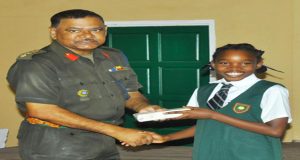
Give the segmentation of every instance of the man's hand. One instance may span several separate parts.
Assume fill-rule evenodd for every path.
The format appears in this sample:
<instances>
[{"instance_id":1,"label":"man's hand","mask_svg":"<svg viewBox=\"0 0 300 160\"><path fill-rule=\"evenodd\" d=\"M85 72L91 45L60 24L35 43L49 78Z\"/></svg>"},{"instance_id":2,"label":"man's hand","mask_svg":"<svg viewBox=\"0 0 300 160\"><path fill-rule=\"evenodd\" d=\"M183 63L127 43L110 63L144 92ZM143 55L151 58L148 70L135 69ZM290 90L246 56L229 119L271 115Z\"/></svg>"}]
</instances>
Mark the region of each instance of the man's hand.
<instances>
[{"instance_id":1,"label":"man's hand","mask_svg":"<svg viewBox=\"0 0 300 160\"><path fill-rule=\"evenodd\" d=\"M145 131L138 131L141 133L149 135L152 137L151 143L159 143L163 143L168 141L169 137L167 136L163 136L153 132ZM136 147L133 145L129 144L129 142L124 141L120 141L122 142L121 145L128 146L126 147L131 146ZM149 143L144 143L148 145L151 144ZM142 143L141 145L143 145ZM138 146L137 144L136 146Z\"/></svg>"},{"instance_id":2,"label":"man's hand","mask_svg":"<svg viewBox=\"0 0 300 160\"><path fill-rule=\"evenodd\" d=\"M157 111L161 110L161 107L157 105L153 105L149 104L148 99L143 96L140 92L136 91L134 92L128 92L128 93L130 97L126 102L125 106L130 109L134 110L136 112L150 112Z\"/></svg>"},{"instance_id":3,"label":"man's hand","mask_svg":"<svg viewBox=\"0 0 300 160\"><path fill-rule=\"evenodd\" d=\"M140 146L146 144L148 145L152 143L153 139L152 134L151 134L148 132L134 129L122 128L117 134L115 137L117 139L122 142L122 145L136 147L136 146Z\"/></svg>"}]
</instances>

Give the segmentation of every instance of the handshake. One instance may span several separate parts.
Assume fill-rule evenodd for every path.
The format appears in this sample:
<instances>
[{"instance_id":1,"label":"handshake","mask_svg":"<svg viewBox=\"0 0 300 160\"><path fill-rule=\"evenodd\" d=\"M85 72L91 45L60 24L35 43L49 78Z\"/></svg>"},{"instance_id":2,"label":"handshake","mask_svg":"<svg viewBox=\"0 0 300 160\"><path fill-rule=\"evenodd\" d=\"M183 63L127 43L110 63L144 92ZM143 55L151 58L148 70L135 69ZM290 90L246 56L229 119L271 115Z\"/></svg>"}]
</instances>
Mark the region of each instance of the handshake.
<instances>
[{"instance_id":1,"label":"handshake","mask_svg":"<svg viewBox=\"0 0 300 160\"><path fill-rule=\"evenodd\" d=\"M170 137L166 135L164 136L153 132L147 131L143 131L134 129L122 128L125 129L121 132L120 133L121 137L117 138L121 143L121 145L129 147L128 146L134 147L144 145L148 145L152 143L163 143L169 141Z\"/></svg>"},{"instance_id":2,"label":"handshake","mask_svg":"<svg viewBox=\"0 0 300 160\"><path fill-rule=\"evenodd\" d=\"M127 146L134 146L132 147L140 146L146 144L148 145L152 143L163 143L169 141L170 141L170 136L166 135L160 135L156 133L148 131L142 131L133 129L123 128L124 129L120 134L127 137L125 138L124 136L123 140L118 138L121 142L122 145ZM139 122L154 121L158 121L175 118L180 116L183 115L179 112L183 111L190 110L189 108L178 108L174 109L170 109L155 111L147 112L137 113L133 115Z\"/></svg>"}]
</instances>

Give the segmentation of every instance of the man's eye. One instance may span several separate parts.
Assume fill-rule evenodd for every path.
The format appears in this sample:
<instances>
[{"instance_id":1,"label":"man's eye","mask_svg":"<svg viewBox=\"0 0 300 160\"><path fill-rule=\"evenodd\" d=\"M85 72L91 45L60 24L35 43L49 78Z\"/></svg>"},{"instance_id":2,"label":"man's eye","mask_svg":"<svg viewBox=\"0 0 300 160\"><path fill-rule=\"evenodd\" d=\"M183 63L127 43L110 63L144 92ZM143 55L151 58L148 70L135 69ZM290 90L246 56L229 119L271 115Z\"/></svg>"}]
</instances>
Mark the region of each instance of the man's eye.
<instances>
[{"instance_id":1,"label":"man's eye","mask_svg":"<svg viewBox=\"0 0 300 160\"><path fill-rule=\"evenodd\" d=\"M79 30L69 29L71 30L67 30L68 32L73 33L79 33L81 31Z\"/></svg>"},{"instance_id":2,"label":"man's eye","mask_svg":"<svg viewBox=\"0 0 300 160\"><path fill-rule=\"evenodd\" d=\"M105 30L105 28L96 28L98 29L94 29L91 31L96 32L101 32Z\"/></svg>"}]
</instances>

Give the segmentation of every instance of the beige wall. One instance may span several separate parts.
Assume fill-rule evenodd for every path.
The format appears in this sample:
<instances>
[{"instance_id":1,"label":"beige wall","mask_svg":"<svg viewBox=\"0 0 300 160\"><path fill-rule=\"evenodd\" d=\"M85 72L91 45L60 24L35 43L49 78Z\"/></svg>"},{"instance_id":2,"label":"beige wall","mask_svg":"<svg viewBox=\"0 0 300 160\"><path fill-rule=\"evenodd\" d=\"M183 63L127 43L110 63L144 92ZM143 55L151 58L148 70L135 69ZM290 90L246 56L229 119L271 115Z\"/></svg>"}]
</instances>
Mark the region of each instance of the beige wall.
<instances>
[{"instance_id":1,"label":"beige wall","mask_svg":"<svg viewBox=\"0 0 300 160\"><path fill-rule=\"evenodd\" d=\"M300 40L300 23L299 19L300 11L300 2L296 0L254 0L250 1L246 0L153 0L86 0L50 0L46 1L36 0L28 0L24 1L14 0L1 0L0 5L1 28L0 51L1 56L0 79L1 96L0 105L0 128L9 128L10 132L7 146L13 146L17 145L16 136L18 125L22 118L19 114L15 107L13 94L8 88L5 79L7 70L19 54L28 51L39 48L49 43L48 29L50 16L56 12L67 9L78 8L89 9L99 13L104 16L106 20L111 21L146 20L183 20L214 19L216 24L216 29L217 47L229 43L249 42L253 44L258 48L265 50L265 63L277 69L285 71L284 75L270 70L267 79L284 84L290 91L292 108L294 117L294 121L285 138L285 141L300 140L300 117L296 117L296 113L300 112L300 108L295 105L300 103L300 90L299 92L300 84L295 82L300 81L300 76L297 70L300 66L297 62L300 58L299 54L300 50L299 44Z\"/></svg>"},{"instance_id":2,"label":"beige wall","mask_svg":"<svg viewBox=\"0 0 300 160\"><path fill-rule=\"evenodd\" d=\"M299 68L300 70L300 65L299 61L300 57L300 1L298 0L293 0L293 18L294 22L293 27L293 47L292 62L291 60L292 66L292 86L291 90L293 102L293 111L294 123L292 132L293 134L292 138L300 142L300 116L299 118L300 108L299 106L300 102L300 82L299 84L300 79Z\"/></svg>"}]
</instances>

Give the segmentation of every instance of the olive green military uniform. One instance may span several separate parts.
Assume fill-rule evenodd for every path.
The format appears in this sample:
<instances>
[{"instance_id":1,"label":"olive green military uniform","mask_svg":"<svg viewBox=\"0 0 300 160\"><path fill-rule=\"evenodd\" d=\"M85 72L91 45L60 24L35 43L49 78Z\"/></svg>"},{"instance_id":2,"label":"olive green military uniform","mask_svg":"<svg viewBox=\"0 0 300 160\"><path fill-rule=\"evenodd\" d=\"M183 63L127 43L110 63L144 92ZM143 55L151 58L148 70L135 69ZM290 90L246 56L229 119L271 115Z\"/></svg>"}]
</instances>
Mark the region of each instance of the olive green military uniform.
<instances>
[{"instance_id":1,"label":"olive green military uniform","mask_svg":"<svg viewBox=\"0 0 300 160\"><path fill-rule=\"evenodd\" d=\"M52 44L40 50L33 55L29 54L21 55L17 62L13 65L9 71L7 79L12 87L16 92L16 101L21 111L26 111L24 103L29 102L49 104L55 104L65 109L85 117L99 121L119 125L122 121L122 117L124 113L124 108L125 102L129 97L127 92L136 91L141 87L137 80L136 75L129 65L125 56L118 50L105 47L96 48L93 52L93 62L86 58L80 56L61 46L58 42L54 41ZM92 160L120 159L115 145L115 141L112 137L82 130L64 127L54 128L47 126L31 124L24 120L21 125L18 136L21 156L24 160Z\"/></svg>"}]
</instances>

